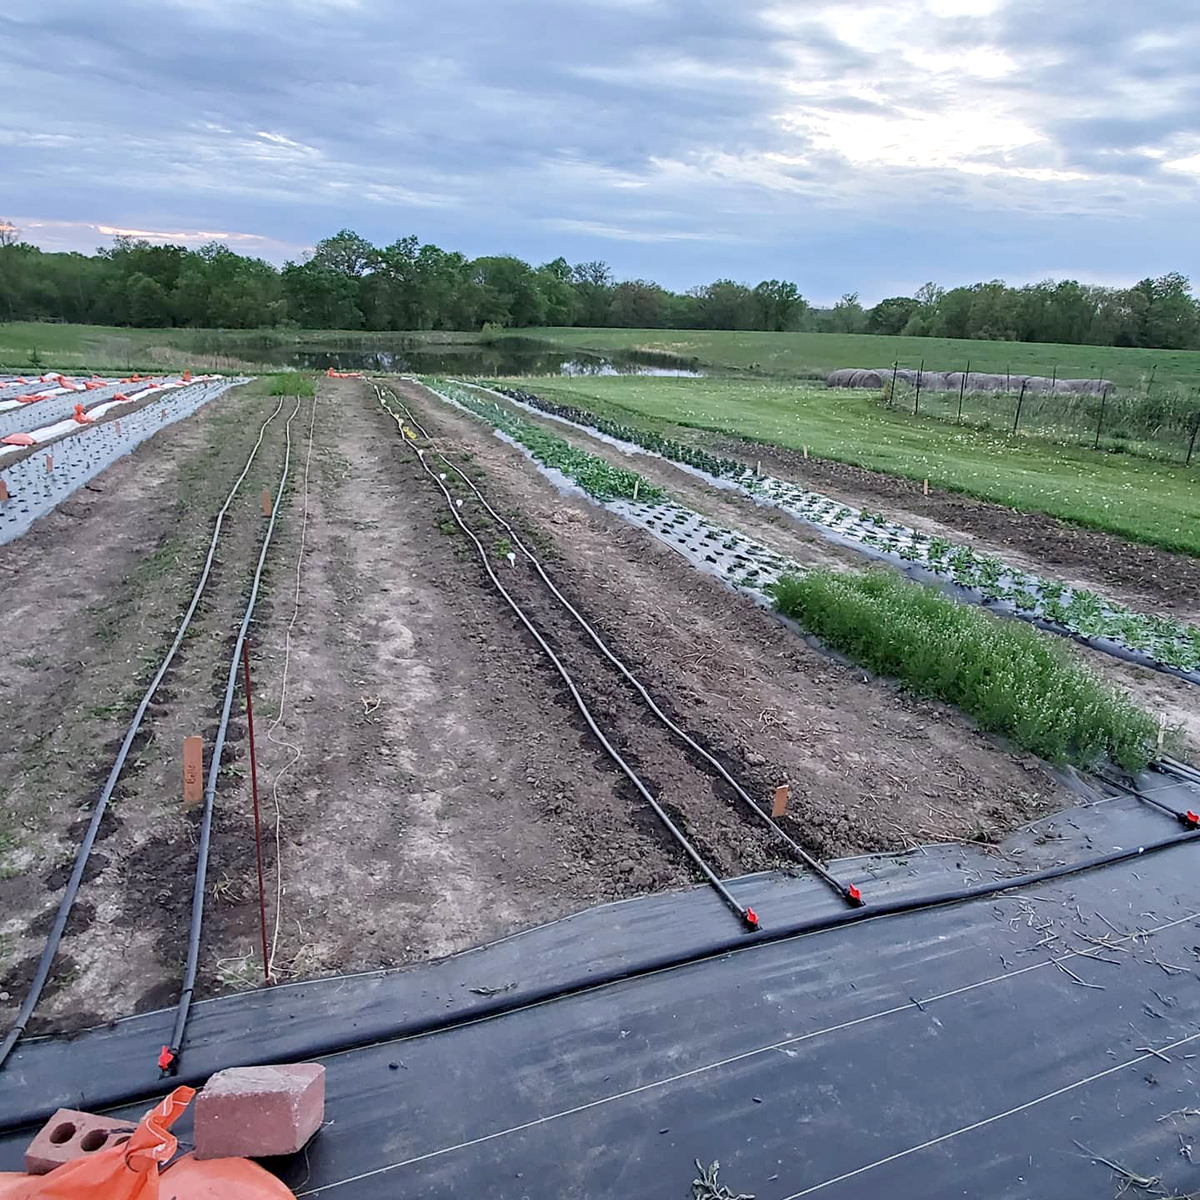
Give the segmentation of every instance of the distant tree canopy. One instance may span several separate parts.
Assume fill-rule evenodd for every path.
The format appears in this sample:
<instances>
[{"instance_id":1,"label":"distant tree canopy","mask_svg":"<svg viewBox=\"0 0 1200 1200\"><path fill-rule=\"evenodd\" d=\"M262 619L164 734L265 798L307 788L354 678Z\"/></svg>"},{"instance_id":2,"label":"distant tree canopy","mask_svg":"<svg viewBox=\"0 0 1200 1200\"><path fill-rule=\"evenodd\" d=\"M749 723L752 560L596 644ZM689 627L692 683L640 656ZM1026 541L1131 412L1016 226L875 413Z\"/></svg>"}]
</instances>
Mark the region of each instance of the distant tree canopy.
<instances>
[{"instance_id":1,"label":"distant tree canopy","mask_svg":"<svg viewBox=\"0 0 1200 1200\"><path fill-rule=\"evenodd\" d=\"M772 278L753 286L726 278L678 294L646 279L617 281L606 262L569 263L560 257L536 267L509 254L470 259L408 236L379 248L349 229L322 240L304 260L277 268L264 260L240 255L215 240L197 250L122 237L93 255L45 252L21 239L16 227L0 218L0 320L54 320L112 325L250 328L288 325L309 328L384 330L473 330L489 323L510 327L557 325L899 334L1167 348L1200 348L1200 307L1185 276L1173 273L1126 288L1095 287L1064 279L1013 288L998 280L949 289L928 282L912 296L893 296L865 309L856 293L847 293L829 309L809 306L795 283Z\"/></svg>"}]
</instances>

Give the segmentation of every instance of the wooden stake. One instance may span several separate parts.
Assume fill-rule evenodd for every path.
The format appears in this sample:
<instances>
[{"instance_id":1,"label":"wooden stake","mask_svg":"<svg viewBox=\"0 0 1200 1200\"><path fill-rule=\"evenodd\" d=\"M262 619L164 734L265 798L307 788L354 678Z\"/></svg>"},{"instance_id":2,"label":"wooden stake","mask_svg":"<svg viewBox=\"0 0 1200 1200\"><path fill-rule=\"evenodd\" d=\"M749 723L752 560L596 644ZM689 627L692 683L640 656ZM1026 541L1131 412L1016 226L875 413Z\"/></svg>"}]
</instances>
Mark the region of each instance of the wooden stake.
<instances>
[{"instance_id":1,"label":"wooden stake","mask_svg":"<svg viewBox=\"0 0 1200 1200\"><path fill-rule=\"evenodd\" d=\"M927 478L923 482L923 494L928 497L929 491L929 482Z\"/></svg>"},{"instance_id":2,"label":"wooden stake","mask_svg":"<svg viewBox=\"0 0 1200 1200\"><path fill-rule=\"evenodd\" d=\"M121 433L121 423L119 419L115 423L115 429L117 434L120 435Z\"/></svg>"},{"instance_id":3,"label":"wooden stake","mask_svg":"<svg viewBox=\"0 0 1200 1200\"><path fill-rule=\"evenodd\" d=\"M185 807L192 807L200 804L203 800L203 739L199 736L189 736L183 740L183 802Z\"/></svg>"},{"instance_id":4,"label":"wooden stake","mask_svg":"<svg viewBox=\"0 0 1200 1200\"><path fill-rule=\"evenodd\" d=\"M6 482L0 478L0 503L5 502L9 499L9 494Z\"/></svg>"},{"instance_id":5,"label":"wooden stake","mask_svg":"<svg viewBox=\"0 0 1200 1200\"><path fill-rule=\"evenodd\" d=\"M638 497L640 480L635 479L634 483L633 494L633 500L637 501Z\"/></svg>"},{"instance_id":6,"label":"wooden stake","mask_svg":"<svg viewBox=\"0 0 1200 1200\"><path fill-rule=\"evenodd\" d=\"M45 457L45 463L47 472L49 473L53 471L53 459L51 454L47 454Z\"/></svg>"},{"instance_id":7,"label":"wooden stake","mask_svg":"<svg viewBox=\"0 0 1200 1200\"><path fill-rule=\"evenodd\" d=\"M809 457L807 445L803 445L803 457L806 461Z\"/></svg>"},{"instance_id":8,"label":"wooden stake","mask_svg":"<svg viewBox=\"0 0 1200 1200\"><path fill-rule=\"evenodd\" d=\"M269 490L264 487L262 494L262 499L263 515L270 518L272 511L272 505Z\"/></svg>"},{"instance_id":9,"label":"wooden stake","mask_svg":"<svg viewBox=\"0 0 1200 1200\"><path fill-rule=\"evenodd\" d=\"M789 785L785 784L776 787L774 794L772 808L772 818L777 819L785 815L786 810L789 797Z\"/></svg>"}]
</instances>

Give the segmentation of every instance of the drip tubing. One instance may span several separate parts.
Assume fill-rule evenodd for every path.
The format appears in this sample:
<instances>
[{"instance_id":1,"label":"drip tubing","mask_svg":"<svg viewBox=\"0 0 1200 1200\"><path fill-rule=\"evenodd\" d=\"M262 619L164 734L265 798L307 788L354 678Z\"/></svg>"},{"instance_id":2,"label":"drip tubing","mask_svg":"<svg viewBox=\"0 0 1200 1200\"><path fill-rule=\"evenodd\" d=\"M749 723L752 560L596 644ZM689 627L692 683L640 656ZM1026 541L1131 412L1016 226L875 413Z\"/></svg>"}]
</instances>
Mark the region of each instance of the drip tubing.
<instances>
[{"instance_id":1,"label":"drip tubing","mask_svg":"<svg viewBox=\"0 0 1200 1200\"><path fill-rule=\"evenodd\" d=\"M652 713L673 733L714 768L758 818L811 870L851 905L861 905L863 901L857 888L840 882L817 860L792 838L764 811L735 779L719 760L670 719L657 704L647 690L554 584L537 558L522 541L514 529L488 502L469 477L434 446L436 456L459 476L495 521L508 533L513 543L532 564L545 585L576 621L606 658L637 691ZM388 389L389 394L404 411L410 424L428 440L430 436L400 399Z\"/></svg>"},{"instance_id":2,"label":"drip tubing","mask_svg":"<svg viewBox=\"0 0 1200 1200\"><path fill-rule=\"evenodd\" d=\"M412 445L403 428L403 419L389 409L383 398L383 390L372 383L381 407L396 421L403 442L412 448L424 470L443 492L453 519L474 544L486 572L500 594L541 648L565 683L586 723L603 748L651 807L661 822L712 887L749 930L758 929L757 914L736 900L696 849L671 819L646 786L600 729L566 668L536 627L508 592L495 574L482 543L462 519L454 499L444 483L426 462L424 450Z\"/></svg>"},{"instance_id":3,"label":"drip tubing","mask_svg":"<svg viewBox=\"0 0 1200 1200\"><path fill-rule=\"evenodd\" d=\"M275 410L265 421L244 466L217 515L205 562L190 603L179 625L174 639L138 706L95 806L88 826L77 852L74 866L37 968L14 1024L0 1045L0 1068L4 1063L23 1034L44 989L106 808L122 771L132 744L156 691L183 641L207 584L224 518L234 498L247 475L264 438L267 427L280 412L283 402L282 396Z\"/></svg>"},{"instance_id":4,"label":"drip tubing","mask_svg":"<svg viewBox=\"0 0 1200 1200\"><path fill-rule=\"evenodd\" d=\"M283 465L275 500L259 556L247 604L232 653L221 715L210 761L205 791L194 885L186 967L170 1043L163 1048L158 1061L163 1076L175 1075L191 1005L198 965L203 917L206 876L210 845L213 810L223 751L236 686L242 648L253 615L265 563L287 481L290 461L290 425L300 407L300 398L296 397L296 405L285 425L285 448Z\"/></svg>"}]
</instances>

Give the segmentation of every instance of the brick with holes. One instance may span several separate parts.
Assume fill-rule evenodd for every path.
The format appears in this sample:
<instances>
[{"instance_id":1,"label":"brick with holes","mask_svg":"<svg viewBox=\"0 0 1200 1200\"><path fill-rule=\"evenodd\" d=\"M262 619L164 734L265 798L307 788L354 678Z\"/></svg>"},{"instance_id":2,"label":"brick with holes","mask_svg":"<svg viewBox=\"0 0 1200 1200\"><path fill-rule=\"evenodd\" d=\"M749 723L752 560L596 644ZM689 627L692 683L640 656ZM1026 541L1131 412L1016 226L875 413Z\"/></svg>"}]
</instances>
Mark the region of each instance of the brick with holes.
<instances>
[{"instance_id":1,"label":"brick with holes","mask_svg":"<svg viewBox=\"0 0 1200 1200\"><path fill-rule=\"evenodd\" d=\"M93 1154L128 1139L135 1129L134 1124L74 1110L60 1109L46 1123L31 1142L25 1152L25 1171L31 1175L43 1175L70 1161Z\"/></svg>"},{"instance_id":2,"label":"brick with holes","mask_svg":"<svg viewBox=\"0 0 1200 1200\"><path fill-rule=\"evenodd\" d=\"M226 1069L212 1076L196 1098L194 1109L194 1140L197 1160L227 1157L265 1157L291 1154L300 1150L319 1129L324 1114L325 1068L318 1064L290 1064Z\"/></svg>"}]
</instances>

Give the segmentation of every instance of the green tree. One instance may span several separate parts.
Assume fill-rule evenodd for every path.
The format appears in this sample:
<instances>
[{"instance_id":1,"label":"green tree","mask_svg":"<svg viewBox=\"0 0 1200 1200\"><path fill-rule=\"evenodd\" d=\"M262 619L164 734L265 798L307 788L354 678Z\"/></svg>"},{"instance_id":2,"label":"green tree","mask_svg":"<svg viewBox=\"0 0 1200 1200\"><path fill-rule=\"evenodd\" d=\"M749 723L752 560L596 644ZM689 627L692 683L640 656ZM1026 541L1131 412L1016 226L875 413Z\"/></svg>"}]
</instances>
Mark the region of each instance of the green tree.
<instances>
[{"instance_id":1,"label":"green tree","mask_svg":"<svg viewBox=\"0 0 1200 1200\"><path fill-rule=\"evenodd\" d=\"M761 282L754 288L754 298L757 308L755 328L773 331L784 331L797 328L807 306L796 284L786 281L770 280Z\"/></svg>"},{"instance_id":2,"label":"green tree","mask_svg":"<svg viewBox=\"0 0 1200 1200\"><path fill-rule=\"evenodd\" d=\"M867 312L866 332L874 334L896 335L903 331L913 316L921 307L919 302L913 297L896 296L884 299Z\"/></svg>"},{"instance_id":3,"label":"green tree","mask_svg":"<svg viewBox=\"0 0 1200 1200\"><path fill-rule=\"evenodd\" d=\"M128 279L129 303L129 319L131 324L140 327L163 327L171 324L171 309L169 296L162 284L146 275L137 272Z\"/></svg>"}]
</instances>

